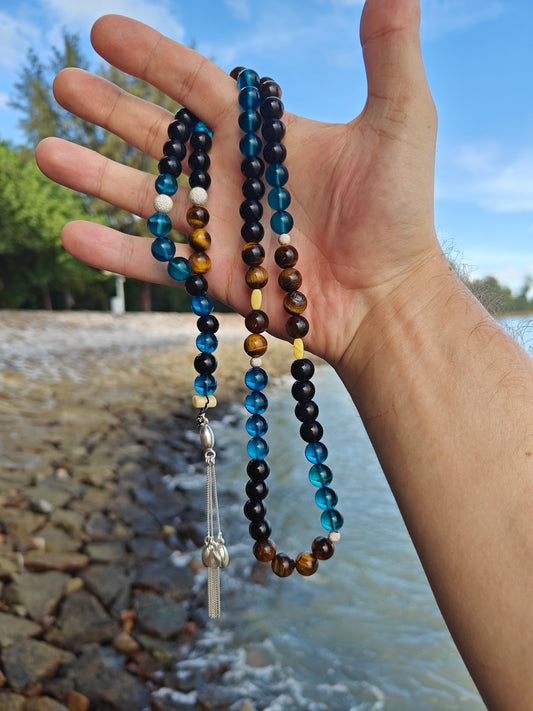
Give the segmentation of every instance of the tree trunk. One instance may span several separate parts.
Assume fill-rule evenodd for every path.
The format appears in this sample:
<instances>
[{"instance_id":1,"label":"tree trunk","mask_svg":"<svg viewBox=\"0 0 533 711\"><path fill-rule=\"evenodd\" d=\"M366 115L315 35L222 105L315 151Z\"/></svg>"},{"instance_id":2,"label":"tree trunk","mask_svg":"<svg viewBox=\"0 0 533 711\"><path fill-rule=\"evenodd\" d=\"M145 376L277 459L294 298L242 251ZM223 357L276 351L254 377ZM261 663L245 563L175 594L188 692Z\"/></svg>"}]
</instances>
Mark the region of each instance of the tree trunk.
<instances>
[{"instance_id":1,"label":"tree trunk","mask_svg":"<svg viewBox=\"0 0 533 711\"><path fill-rule=\"evenodd\" d=\"M140 295L140 303L141 311L145 312L149 312L152 310L151 297L151 287L150 283L145 282L141 284Z\"/></svg>"}]
</instances>

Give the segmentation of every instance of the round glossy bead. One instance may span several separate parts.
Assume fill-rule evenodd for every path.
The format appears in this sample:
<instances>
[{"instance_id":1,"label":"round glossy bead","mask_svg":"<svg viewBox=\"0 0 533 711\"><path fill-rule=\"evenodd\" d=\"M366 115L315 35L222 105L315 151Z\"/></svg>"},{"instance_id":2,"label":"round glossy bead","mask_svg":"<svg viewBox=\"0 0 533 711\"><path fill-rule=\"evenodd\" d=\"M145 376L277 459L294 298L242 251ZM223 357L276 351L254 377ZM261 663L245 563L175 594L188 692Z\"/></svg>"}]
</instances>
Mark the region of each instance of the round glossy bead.
<instances>
[{"instance_id":1,"label":"round glossy bead","mask_svg":"<svg viewBox=\"0 0 533 711\"><path fill-rule=\"evenodd\" d=\"M320 520L322 525L325 530L330 531L337 531L343 526L344 520L341 514L337 510L333 509L329 509L322 512Z\"/></svg>"},{"instance_id":2,"label":"round glossy bead","mask_svg":"<svg viewBox=\"0 0 533 711\"><path fill-rule=\"evenodd\" d=\"M248 441L247 446L247 452L249 457L255 459L264 459L268 456L269 448L267 442L263 438L259 437L253 437Z\"/></svg>"},{"instance_id":3,"label":"round glossy bead","mask_svg":"<svg viewBox=\"0 0 533 711\"><path fill-rule=\"evenodd\" d=\"M200 333L196 339L196 345L199 351L203 353L213 353L217 349L218 345L218 341L217 337L213 334L209 333Z\"/></svg>"},{"instance_id":4,"label":"round glossy bead","mask_svg":"<svg viewBox=\"0 0 533 711\"><path fill-rule=\"evenodd\" d=\"M210 314L214 307L213 303L211 299L205 295L194 296L191 300L191 308L194 313L199 316L204 316Z\"/></svg>"},{"instance_id":5,"label":"round glossy bead","mask_svg":"<svg viewBox=\"0 0 533 711\"><path fill-rule=\"evenodd\" d=\"M211 374L199 374L196 378L194 382L194 387L196 391L201 395L205 396L214 394L216 390L217 386L217 382L215 377Z\"/></svg>"},{"instance_id":6,"label":"round glossy bead","mask_svg":"<svg viewBox=\"0 0 533 711\"><path fill-rule=\"evenodd\" d=\"M259 89L261 98L264 99L269 96L274 96L280 98L282 97L281 87L272 79L267 77L263 77L261 81Z\"/></svg>"},{"instance_id":7,"label":"round glossy bead","mask_svg":"<svg viewBox=\"0 0 533 711\"><path fill-rule=\"evenodd\" d=\"M155 181L155 187L156 191L160 194L164 194L170 196L175 194L178 188L178 184L176 179L173 175L169 174L160 174Z\"/></svg>"},{"instance_id":8,"label":"round glossy bead","mask_svg":"<svg viewBox=\"0 0 533 711\"><path fill-rule=\"evenodd\" d=\"M293 572L295 567L295 562L288 554L280 553L276 554L272 560L271 566L273 571L277 576L282 577L286 577L290 576Z\"/></svg>"},{"instance_id":9,"label":"round glossy bead","mask_svg":"<svg viewBox=\"0 0 533 711\"><path fill-rule=\"evenodd\" d=\"M181 162L174 156L165 156L159 160L158 165L158 169L161 174L169 174L175 177L177 177L181 174L182 170Z\"/></svg>"},{"instance_id":10,"label":"round glossy bead","mask_svg":"<svg viewBox=\"0 0 533 711\"><path fill-rule=\"evenodd\" d=\"M255 134L245 134L240 140L239 144L239 148L242 155L246 157L256 157L260 155L262 150L262 143L259 137Z\"/></svg>"},{"instance_id":11,"label":"round glossy bead","mask_svg":"<svg viewBox=\"0 0 533 711\"><path fill-rule=\"evenodd\" d=\"M246 284L252 289L260 289L265 287L268 281L268 272L263 267L259 266L255 266L249 268L246 273L245 278Z\"/></svg>"},{"instance_id":12,"label":"round glossy bead","mask_svg":"<svg viewBox=\"0 0 533 711\"><path fill-rule=\"evenodd\" d=\"M264 139L268 142L281 142L285 135L286 128L284 122L278 118L273 118L271 119L267 119L263 122L261 132Z\"/></svg>"},{"instance_id":13,"label":"round glossy bead","mask_svg":"<svg viewBox=\"0 0 533 711\"><path fill-rule=\"evenodd\" d=\"M177 281L181 281L186 279L190 276L191 272L191 267L188 260L182 257L173 257L169 262L167 268L168 273L173 279Z\"/></svg>"},{"instance_id":14,"label":"round glossy bead","mask_svg":"<svg viewBox=\"0 0 533 711\"><path fill-rule=\"evenodd\" d=\"M268 477L270 472L270 468L266 460L261 460L253 459L248 462L247 469L247 473L250 478L257 481L262 481Z\"/></svg>"},{"instance_id":15,"label":"round glossy bead","mask_svg":"<svg viewBox=\"0 0 533 711\"><path fill-rule=\"evenodd\" d=\"M289 293L285 296L283 303L284 309L290 314L300 314L304 312L307 307L307 300L304 294L297 290Z\"/></svg>"},{"instance_id":16,"label":"round glossy bead","mask_svg":"<svg viewBox=\"0 0 533 711\"><path fill-rule=\"evenodd\" d=\"M333 475L331 469L327 465L321 464L315 464L310 468L309 473L309 479L312 484L317 487L325 487L329 485L333 479Z\"/></svg>"},{"instance_id":17,"label":"round glossy bead","mask_svg":"<svg viewBox=\"0 0 533 711\"><path fill-rule=\"evenodd\" d=\"M302 277L300 272L294 268L287 268L280 272L278 279L279 286L285 291L290 292L298 290L301 285L302 281Z\"/></svg>"},{"instance_id":18,"label":"round glossy bead","mask_svg":"<svg viewBox=\"0 0 533 711\"><path fill-rule=\"evenodd\" d=\"M244 177L251 178L260 178L264 171L264 164L262 160L255 155L249 155L245 157L241 164L241 171Z\"/></svg>"},{"instance_id":19,"label":"round glossy bead","mask_svg":"<svg viewBox=\"0 0 533 711\"><path fill-rule=\"evenodd\" d=\"M269 321L267 314L260 310L254 310L248 314L245 318L245 325L248 330L253 333L261 333L268 329Z\"/></svg>"},{"instance_id":20,"label":"round glossy bead","mask_svg":"<svg viewBox=\"0 0 533 711\"><path fill-rule=\"evenodd\" d=\"M263 148L263 156L264 160L268 163L283 163L286 158L287 153L286 149L283 143L277 141L266 143L266 145Z\"/></svg>"},{"instance_id":21,"label":"round glossy bead","mask_svg":"<svg viewBox=\"0 0 533 711\"><path fill-rule=\"evenodd\" d=\"M189 192L189 199L192 204L196 206L202 206L206 204L208 197L207 190L202 187L193 187Z\"/></svg>"},{"instance_id":22,"label":"round glossy bead","mask_svg":"<svg viewBox=\"0 0 533 711\"><path fill-rule=\"evenodd\" d=\"M192 296L200 295L206 293L208 289L208 285L206 279L200 274L192 274L185 280L185 288L188 294Z\"/></svg>"},{"instance_id":23,"label":"round glossy bead","mask_svg":"<svg viewBox=\"0 0 533 711\"><path fill-rule=\"evenodd\" d=\"M205 251L210 247L211 243L211 237L209 233L203 228L197 228L192 231L189 237L189 245L196 251Z\"/></svg>"},{"instance_id":24,"label":"round glossy bead","mask_svg":"<svg viewBox=\"0 0 533 711\"><path fill-rule=\"evenodd\" d=\"M261 437L265 435L268 430L268 424L265 418L257 414L253 414L248 419L246 423L246 429L249 435L253 437L256 436Z\"/></svg>"},{"instance_id":25,"label":"round glossy bead","mask_svg":"<svg viewBox=\"0 0 533 711\"><path fill-rule=\"evenodd\" d=\"M191 267L192 271L201 274L206 273L210 269L211 265L211 261L209 256L204 252L195 252L190 255L189 260Z\"/></svg>"},{"instance_id":26,"label":"round glossy bead","mask_svg":"<svg viewBox=\"0 0 533 711\"><path fill-rule=\"evenodd\" d=\"M239 115L238 123L241 129L246 133L254 134L258 130L261 125L261 116L256 110L252 109L247 109Z\"/></svg>"},{"instance_id":27,"label":"round glossy bead","mask_svg":"<svg viewBox=\"0 0 533 711\"><path fill-rule=\"evenodd\" d=\"M289 317L286 323L286 331L288 335L292 338L302 338L306 336L309 330L309 324L306 318L300 315L293 315Z\"/></svg>"},{"instance_id":28,"label":"round glossy bead","mask_svg":"<svg viewBox=\"0 0 533 711\"><path fill-rule=\"evenodd\" d=\"M242 225L241 230L241 235L245 242L259 242L263 239L264 235L264 229L261 222L253 221L251 222L246 222Z\"/></svg>"},{"instance_id":29,"label":"round glossy bead","mask_svg":"<svg viewBox=\"0 0 533 711\"><path fill-rule=\"evenodd\" d=\"M318 405L314 401L310 400L306 400L297 403L295 407L295 415L297 419L304 423L307 423L315 421L318 415L319 411Z\"/></svg>"},{"instance_id":30,"label":"round glossy bead","mask_svg":"<svg viewBox=\"0 0 533 711\"><path fill-rule=\"evenodd\" d=\"M267 410L268 406L268 401L266 396L262 392L258 391L254 391L249 393L248 393L245 399L245 406L246 410L252 414L262 414Z\"/></svg>"},{"instance_id":31,"label":"round glossy bead","mask_svg":"<svg viewBox=\"0 0 533 711\"><path fill-rule=\"evenodd\" d=\"M309 380L313 377L315 370L314 364L309 359L305 358L303 359L295 360L291 365L291 374L295 380Z\"/></svg>"},{"instance_id":32,"label":"round glossy bead","mask_svg":"<svg viewBox=\"0 0 533 711\"><path fill-rule=\"evenodd\" d=\"M338 501L338 497L335 491L328 487L322 487L317 490L315 497L315 501L318 507L324 510L330 509L334 509Z\"/></svg>"},{"instance_id":33,"label":"round glossy bead","mask_svg":"<svg viewBox=\"0 0 533 711\"><path fill-rule=\"evenodd\" d=\"M185 143L177 139L173 139L166 142L163 147L163 151L164 155L169 156L175 156L180 162L186 157L187 149Z\"/></svg>"},{"instance_id":34,"label":"round glossy bead","mask_svg":"<svg viewBox=\"0 0 533 711\"><path fill-rule=\"evenodd\" d=\"M245 377L245 382L248 388L253 391L261 391L267 386L268 382L268 376L265 370L261 368L251 368L246 372Z\"/></svg>"},{"instance_id":35,"label":"round glossy bead","mask_svg":"<svg viewBox=\"0 0 533 711\"><path fill-rule=\"evenodd\" d=\"M272 216L270 222L272 230L277 234L281 234L290 232L294 224L292 216L288 212L282 211L276 211Z\"/></svg>"},{"instance_id":36,"label":"round glossy bead","mask_svg":"<svg viewBox=\"0 0 533 711\"><path fill-rule=\"evenodd\" d=\"M244 350L250 357L255 358L261 357L266 352L268 347L268 343L265 337L260 334L253 333L246 338L244 344Z\"/></svg>"},{"instance_id":37,"label":"round glossy bead","mask_svg":"<svg viewBox=\"0 0 533 711\"><path fill-rule=\"evenodd\" d=\"M315 557L320 560L326 560L330 559L333 555L335 551L334 544L327 538L322 536L318 536L313 540L312 545L312 552Z\"/></svg>"},{"instance_id":38,"label":"round glossy bead","mask_svg":"<svg viewBox=\"0 0 533 711\"><path fill-rule=\"evenodd\" d=\"M261 562L271 562L276 554L276 548L274 543L269 539L257 541L256 542L253 547L253 553L256 559Z\"/></svg>"},{"instance_id":39,"label":"round glossy bead","mask_svg":"<svg viewBox=\"0 0 533 711\"><path fill-rule=\"evenodd\" d=\"M172 210L173 206L173 202L171 197L167 195L163 194L158 194L155 198L153 204L155 211L161 213L168 214Z\"/></svg>"},{"instance_id":40,"label":"round glossy bead","mask_svg":"<svg viewBox=\"0 0 533 711\"><path fill-rule=\"evenodd\" d=\"M250 500L256 501L265 499L268 495L268 488L267 484L263 481L253 480L251 479L247 482L245 491Z\"/></svg>"},{"instance_id":41,"label":"round glossy bead","mask_svg":"<svg viewBox=\"0 0 533 711\"><path fill-rule=\"evenodd\" d=\"M212 373L216 370L217 366L217 360L212 354L204 352L199 353L194 360L194 367L197 372L202 374L207 373Z\"/></svg>"},{"instance_id":42,"label":"round glossy bead","mask_svg":"<svg viewBox=\"0 0 533 711\"><path fill-rule=\"evenodd\" d=\"M254 501L248 500L244 505L243 510L244 514L247 519L251 521L256 520L261 520L265 518L266 512L266 508L262 501L258 500Z\"/></svg>"},{"instance_id":43,"label":"round glossy bead","mask_svg":"<svg viewBox=\"0 0 533 711\"><path fill-rule=\"evenodd\" d=\"M155 237L166 236L170 231L172 227L172 223L170 218L166 214L157 212L152 215L147 221L147 225L149 230Z\"/></svg>"},{"instance_id":44,"label":"round glossy bead","mask_svg":"<svg viewBox=\"0 0 533 711\"><path fill-rule=\"evenodd\" d=\"M328 451L326 446L321 442L314 442L307 445L305 449L305 455L309 462L316 464L321 464L327 459L328 455Z\"/></svg>"},{"instance_id":45,"label":"round glossy bead","mask_svg":"<svg viewBox=\"0 0 533 711\"><path fill-rule=\"evenodd\" d=\"M275 96L269 96L264 99L261 103L260 110L261 115L265 118L281 118L285 109L281 100Z\"/></svg>"},{"instance_id":46,"label":"round glossy bead","mask_svg":"<svg viewBox=\"0 0 533 711\"><path fill-rule=\"evenodd\" d=\"M213 334L217 332L219 327L219 322L217 318L211 314L205 316L201 316L197 321L197 326L198 330L202 333L209 333Z\"/></svg>"},{"instance_id":47,"label":"round glossy bead","mask_svg":"<svg viewBox=\"0 0 533 711\"><path fill-rule=\"evenodd\" d=\"M238 66L233 68L230 72L230 76L236 81L238 80L238 77L241 72L246 68L242 66Z\"/></svg>"},{"instance_id":48,"label":"round glossy bead","mask_svg":"<svg viewBox=\"0 0 533 711\"><path fill-rule=\"evenodd\" d=\"M283 165L278 163L275 163L268 166L266 170L265 177L268 184L273 187L282 187L287 181L289 176L287 168Z\"/></svg>"},{"instance_id":49,"label":"round glossy bead","mask_svg":"<svg viewBox=\"0 0 533 711\"><path fill-rule=\"evenodd\" d=\"M264 184L261 179L255 178L247 178L244 182L242 188L242 192L245 198L253 200L259 200L263 197L265 192L265 188Z\"/></svg>"},{"instance_id":50,"label":"round glossy bead","mask_svg":"<svg viewBox=\"0 0 533 711\"><path fill-rule=\"evenodd\" d=\"M196 130L192 133L190 141L191 148L195 151L200 152L207 152L211 149L212 145L211 132L204 123L200 122L196 125Z\"/></svg>"},{"instance_id":51,"label":"round glossy bead","mask_svg":"<svg viewBox=\"0 0 533 711\"><path fill-rule=\"evenodd\" d=\"M260 84L260 78L256 71L252 70L254 69L244 68L238 75L237 83L239 89L249 86L259 88Z\"/></svg>"},{"instance_id":52,"label":"round glossy bead","mask_svg":"<svg viewBox=\"0 0 533 711\"><path fill-rule=\"evenodd\" d=\"M241 255L244 262L249 266L259 266L263 262L265 255L265 251L263 247L258 243L250 242L245 245L242 250Z\"/></svg>"},{"instance_id":53,"label":"round glossy bead","mask_svg":"<svg viewBox=\"0 0 533 711\"><path fill-rule=\"evenodd\" d=\"M210 164L211 162L208 154L204 151L195 151L190 155L188 160L188 164L191 170L202 170L206 171L209 170Z\"/></svg>"},{"instance_id":54,"label":"round glossy bead","mask_svg":"<svg viewBox=\"0 0 533 711\"><path fill-rule=\"evenodd\" d=\"M282 187L276 187L269 191L268 199L268 203L270 207L274 210L284 210L290 205L291 201L291 197L289 191Z\"/></svg>"},{"instance_id":55,"label":"round glossy bead","mask_svg":"<svg viewBox=\"0 0 533 711\"><path fill-rule=\"evenodd\" d=\"M265 540L269 538L271 534L271 527L269 523L265 518L261 520L256 520L251 522L249 526L249 532L251 537L255 540Z\"/></svg>"},{"instance_id":56,"label":"round glossy bead","mask_svg":"<svg viewBox=\"0 0 533 711\"><path fill-rule=\"evenodd\" d=\"M185 121L178 119L174 119L169 125L167 129L168 137L172 140L176 139L182 142L186 142L189 138L190 134L190 128Z\"/></svg>"},{"instance_id":57,"label":"round glossy bead","mask_svg":"<svg viewBox=\"0 0 533 711\"><path fill-rule=\"evenodd\" d=\"M295 247L289 244L290 245L282 245L277 248L275 252L275 261L278 266L283 269L294 266L297 263L299 255Z\"/></svg>"},{"instance_id":58,"label":"round glossy bead","mask_svg":"<svg viewBox=\"0 0 533 711\"><path fill-rule=\"evenodd\" d=\"M318 569L319 564L317 559L314 555L310 553L302 552L296 557L295 565L297 572L303 576L310 576L314 574Z\"/></svg>"},{"instance_id":59,"label":"round glossy bead","mask_svg":"<svg viewBox=\"0 0 533 711\"><path fill-rule=\"evenodd\" d=\"M291 393L295 400L300 401L307 401L311 400L314 396L315 392L315 388L314 384L310 381L296 381L292 386Z\"/></svg>"},{"instance_id":60,"label":"round glossy bead","mask_svg":"<svg viewBox=\"0 0 533 711\"><path fill-rule=\"evenodd\" d=\"M210 216L208 211L206 208L199 205L193 205L187 210L186 217L188 223L191 227L196 228L200 228L205 227L209 221Z\"/></svg>"},{"instance_id":61,"label":"round glossy bead","mask_svg":"<svg viewBox=\"0 0 533 711\"><path fill-rule=\"evenodd\" d=\"M207 171L198 169L191 172L189 176L189 185L191 188L198 187L204 188L206 190L210 187L211 179Z\"/></svg>"},{"instance_id":62,"label":"round glossy bead","mask_svg":"<svg viewBox=\"0 0 533 711\"><path fill-rule=\"evenodd\" d=\"M197 122L197 118L191 111L184 107L181 107L175 114L175 119L179 120L184 123L189 127L192 127Z\"/></svg>"},{"instance_id":63,"label":"round glossy bead","mask_svg":"<svg viewBox=\"0 0 533 711\"><path fill-rule=\"evenodd\" d=\"M151 251L153 256L156 260L164 262L168 261L174 257L176 249L175 244L172 240L167 237L158 237L152 242Z\"/></svg>"},{"instance_id":64,"label":"round glossy bead","mask_svg":"<svg viewBox=\"0 0 533 711\"><path fill-rule=\"evenodd\" d=\"M244 86L239 92L238 100L240 105L241 109L257 109L260 104L260 96L259 92L257 88L253 86Z\"/></svg>"},{"instance_id":65,"label":"round glossy bead","mask_svg":"<svg viewBox=\"0 0 533 711\"><path fill-rule=\"evenodd\" d=\"M246 200L241 203L239 211L241 216L244 221L249 222L255 222L260 220L263 214L263 208L261 203L257 200Z\"/></svg>"},{"instance_id":66,"label":"round glossy bead","mask_svg":"<svg viewBox=\"0 0 533 711\"><path fill-rule=\"evenodd\" d=\"M315 421L310 423L303 423L300 428L300 435L303 440L308 443L317 442L321 440L324 434L322 425L319 422Z\"/></svg>"}]
</instances>

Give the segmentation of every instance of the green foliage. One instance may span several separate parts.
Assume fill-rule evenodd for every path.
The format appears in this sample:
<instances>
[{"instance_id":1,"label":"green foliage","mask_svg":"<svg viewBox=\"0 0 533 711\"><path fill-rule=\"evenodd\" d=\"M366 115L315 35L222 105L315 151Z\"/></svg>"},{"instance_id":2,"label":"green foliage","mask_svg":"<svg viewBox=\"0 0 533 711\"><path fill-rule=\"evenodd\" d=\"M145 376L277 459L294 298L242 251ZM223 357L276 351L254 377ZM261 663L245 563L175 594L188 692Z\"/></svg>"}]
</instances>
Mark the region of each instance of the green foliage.
<instances>
[{"instance_id":1,"label":"green foliage","mask_svg":"<svg viewBox=\"0 0 533 711\"><path fill-rule=\"evenodd\" d=\"M498 280L492 276L488 276L481 279L472 280L467 284L474 294L485 306L490 313L496 316L506 313L533 311L533 298L527 298L533 284L533 279L527 276L518 294L514 295L509 287L500 284Z\"/></svg>"}]
</instances>

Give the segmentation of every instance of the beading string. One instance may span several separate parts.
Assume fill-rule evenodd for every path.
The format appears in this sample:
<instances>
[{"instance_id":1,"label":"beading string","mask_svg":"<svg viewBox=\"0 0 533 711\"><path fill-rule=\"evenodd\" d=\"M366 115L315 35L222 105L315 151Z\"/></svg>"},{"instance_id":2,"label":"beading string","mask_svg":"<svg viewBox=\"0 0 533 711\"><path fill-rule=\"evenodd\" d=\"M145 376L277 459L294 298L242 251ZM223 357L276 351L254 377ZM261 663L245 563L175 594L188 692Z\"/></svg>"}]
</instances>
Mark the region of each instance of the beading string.
<instances>
[{"instance_id":1,"label":"beading string","mask_svg":"<svg viewBox=\"0 0 533 711\"><path fill-rule=\"evenodd\" d=\"M244 319L250 334L244 342L244 350L251 358L250 367L245 376L245 382L250 391L245 400L245 406L250 415L246 424L249 440L247 450L250 460L247 467L249 478L246 488L248 499L244 506L245 516L250 520L249 533L255 541L253 552L257 560L270 563L274 573L280 577L288 577L296 569L301 575L310 576L316 572L320 561L332 558L344 519L335 507L338 500L336 493L329 485L333 477L331 470L325 463L328 456L327 446L322 442L323 429L317 418L319 410L314 400L315 388L311 380L314 373L314 365L304 354L303 338L308 334L309 324L303 313L307 306L307 299L301 291L302 275L296 267L299 254L291 243L292 216L287 210L292 199L286 186L289 176L285 165L286 149L283 143L285 125L282 119L284 111L279 85L270 78L260 79L255 71L238 66L231 74L238 82L239 124L243 134L239 146L243 158L241 168L244 179L242 190L245 200L241 203L240 212L243 222L241 234L246 243L242 251L242 259L248 267L244 280L251 290L251 310ZM269 347L264 333L269 325L268 315L262 310L262 290L267 284L269 275L263 264L266 252L260 243L264 236L262 199L265 193L263 174L270 188L267 199L271 211L270 228L279 240L274 259L281 270L278 277L279 286L287 293L282 303L288 316L285 328L288 336L293 339L294 359L290 370L295 380L291 393L296 400L295 414L300 423L300 436L306 442L305 455L312 466L309 472L309 480L316 488L315 501L321 510L321 523L329 536L319 536L313 540L310 552L302 551L295 559L284 553L279 553L270 537L272 530L266 517L267 478L271 470L266 459L270 449L264 437L269 427L265 415L269 401L263 392L269 380L261 358ZM264 143L258 134L260 128Z\"/></svg>"}]
</instances>

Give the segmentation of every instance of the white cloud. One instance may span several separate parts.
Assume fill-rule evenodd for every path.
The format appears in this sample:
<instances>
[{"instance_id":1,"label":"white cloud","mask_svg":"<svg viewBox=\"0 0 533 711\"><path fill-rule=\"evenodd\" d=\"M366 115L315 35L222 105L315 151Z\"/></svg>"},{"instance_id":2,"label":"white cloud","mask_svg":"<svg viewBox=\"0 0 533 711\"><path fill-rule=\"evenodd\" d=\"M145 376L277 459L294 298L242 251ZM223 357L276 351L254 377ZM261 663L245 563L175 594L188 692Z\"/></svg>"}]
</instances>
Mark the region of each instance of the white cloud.
<instances>
[{"instance_id":1,"label":"white cloud","mask_svg":"<svg viewBox=\"0 0 533 711\"><path fill-rule=\"evenodd\" d=\"M252 13L252 8L249 0L225 0L226 5L233 13L238 20L246 21L250 20Z\"/></svg>"},{"instance_id":2,"label":"white cloud","mask_svg":"<svg viewBox=\"0 0 533 711\"><path fill-rule=\"evenodd\" d=\"M496 19L505 11L505 4L500 0L422 0L421 4L422 18L422 33L425 38L429 38L453 32L462 31L480 23Z\"/></svg>"},{"instance_id":3,"label":"white cloud","mask_svg":"<svg viewBox=\"0 0 533 711\"><path fill-rule=\"evenodd\" d=\"M41 29L39 26L19 17L4 12L0 12L0 67L11 71L15 70L19 67L29 48L39 42L41 35Z\"/></svg>"}]
</instances>

